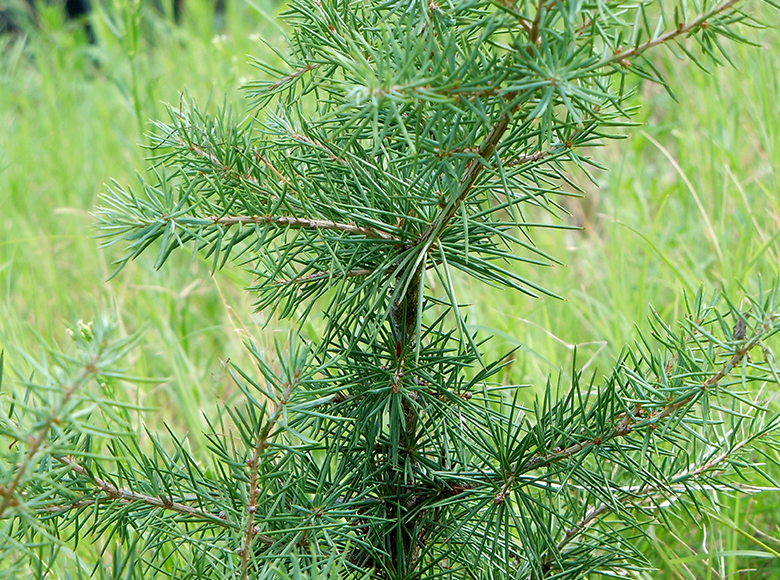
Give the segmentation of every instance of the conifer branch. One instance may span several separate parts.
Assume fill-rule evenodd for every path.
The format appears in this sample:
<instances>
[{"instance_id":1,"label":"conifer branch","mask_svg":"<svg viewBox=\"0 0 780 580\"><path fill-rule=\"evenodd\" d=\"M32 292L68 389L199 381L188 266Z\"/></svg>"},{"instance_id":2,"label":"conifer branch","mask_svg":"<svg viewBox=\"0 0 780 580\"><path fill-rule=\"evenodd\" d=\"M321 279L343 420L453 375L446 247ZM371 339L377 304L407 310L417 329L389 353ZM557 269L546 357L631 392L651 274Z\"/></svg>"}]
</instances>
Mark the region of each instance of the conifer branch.
<instances>
[{"instance_id":1,"label":"conifer branch","mask_svg":"<svg viewBox=\"0 0 780 580\"><path fill-rule=\"evenodd\" d=\"M708 26L708 19L721 13L731 8L743 0L727 0L718 4L708 11L687 23L680 22L677 29L671 30L632 48L616 52L609 58L598 63L594 68L600 68L606 65L617 63L623 66L628 66L628 59L642 55L647 50L675 39L680 36L687 34Z\"/></svg>"},{"instance_id":2,"label":"conifer branch","mask_svg":"<svg viewBox=\"0 0 780 580\"><path fill-rule=\"evenodd\" d=\"M347 161L344 159L337 156L324 145L321 143L315 141L305 135L299 133L294 131L289 131L288 134L294 140L324 152L331 161L339 163L343 165L347 165Z\"/></svg>"},{"instance_id":3,"label":"conifer branch","mask_svg":"<svg viewBox=\"0 0 780 580\"><path fill-rule=\"evenodd\" d=\"M437 238L457 213L486 166L490 165L490 159L512 121L512 111L504 111L488 133L479 149L479 157L471 160L467 166L455 197L442 208L415 243L425 254L433 247ZM693 31L706 25L707 19L726 11L742 0L727 0L687 24L681 23L678 28L661 35L636 47L619 52L595 65L594 70L617 62L626 67L631 58L639 56L649 49L673 40L679 36ZM539 5L530 34L534 42L535 30L538 30L538 23L543 7L543 0L539 0ZM510 102L514 95L510 93L506 98Z\"/></svg>"},{"instance_id":4,"label":"conifer branch","mask_svg":"<svg viewBox=\"0 0 780 580\"><path fill-rule=\"evenodd\" d=\"M266 544L270 544L274 541L267 536L259 534L260 530L255 524L259 487L258 482L261 457L268 446L268 440L282 415L285 407L289 401L297 379L296 374L294 380L286 382L283 387L281 395L274 408L257 436L252 456L246 463L250 470L247 495L248 499L247 510L247 522L245 527L243 544L239 551L241 563L241 580L246 580L250 571L250 567L252 551L252 545L255 538L259 538Z\"/></svg>"},{"instance_id":5,"label":"conifer branch","mask_svg":"<svg viewBox=\"0 0 780 580\"><path fill-rule=\"evenodd\" d=\"M119 501L124 503L141 504L153 508L175 512L196 520L202 520L226 528L234 528L235 526L219 516L205 511L199 508L187 505L168 497L156 497L121 488L101 478L91 474L71 457L54 457L57 461L71 469L75 473L93 483L101 493L105 494L109 500ZM76 509L97 503L100 499L91 499L89 500L80 500L64 506L51 506L44 509L44 511L57 512L69 509ZM263 536L262 541L269 544L274 540Z\"/></svg>"},{"instance_id":6,"label":"conifer branch","mask_svg":"<svg viewBox=\"0 0 780 580\"><path fill-rule=\"evenodd\" d=\"M401 242L398 238L374 228L358 226L351 224L335 222L331 220L308 218L299 218L288 216L259 215L260 216L208 216L204 219L211 220L214 224L228 227L239 224L269 224L284 227L337 230L346 233L360 235L371 238L379 238L386 241Z\"/></svg>"},{"instance_id":7,"label":"conifer branch","mask_svg":"<svg viewBox=\"0 0 780 580\"><path fill-rule=\"evenodd\" d=\"M232 168L223 163L211 152L205 150L201 147L193 143L190 143L177 136L175 139L178 144L198 156L208 160L224 177L229 175L252 184L259 187L260 184L257 178L248 173L238 173Z\"/></svg>"},{"instance_id":8,"label":"conifer branch","mask_svg":"<svg viewBox=\"0 0 780 580\"><path fill-rule=\"evenodd\" d=\"M714 469L725 460L733 456L752 441L752 438L743 440L699 466L673 476L668 481L672 484L661 486L653 484L648 484L639 489L615 490L625 493L626 497L618 499L624 508L638 508L643 504L657 500L657 494L662 492L664 501L670 502L669 493L682 494L690 491L690 486L675 484L675 481L696 479L701 475ZM555 547L559 553L570 543L588 528L595 523L604 515L614 511L615 506L603 502L599 505L589 510L583 518L570 527ZM699 488L726 491L738 490L744 493L754 493L764 491L760 487L742 484L730 484L726 486L703 485ZM547 563L551 562L552 558L548 557Z\"/></svg>"},{"instance_id":9,"label":"conifer branch","mask_svg":"<svg viewBox=\"0 0 780 580\"><path fill-rule=\"evenodd\" d=\"M62 411L79 388L92 376L98 372L96 366L100 360L102 348L80 369L76 378L65 388L59 401L38 429L38 435L31 441L26 455L23 461L17 466L15 475L8 485L4 486L0 485L0 495L3 499L0 503L0 518L2 518L7 508L15 504L14 494L23 477L47 438L53 425L61 420Z\"/></svg>"},{"instance_id":10,"label":"conifer branch","mask_svg":"<svg viewBox=\"0 0 780 580\"><path fill-rule=\"evenodd\" d=\"M316 69L321 65L318 64L308 64L293 71L270 85L269 90L274 91L301 77L306 73Z\"/></svg>"},{"instance_id":11,"label":"conifer branch","mask_svg":"<svg viewBox=\"0 0 780 580\"><path fill-rule=\"evenodd\" d=\"M586 452L613 439L627 435L637 428L646 427L655 429L658 423L691 403L702 394L706 393L715 386L742 362L752 348L758 345L767 333L773 330L773 324L777 318L777 314L772 314L760 325L755 335L735 350L733 355L725 362L717 372L704 380L698 390L668 403L659 410L652 411L644 418L623 413L618 418L616 426L607 433L599 434L595 438L572 445L564 449L542 456L533 456L515 471L520 474L569 458L582 452ZM642 409L637 409L638 416Z\"/></svg>"}]
</instances>

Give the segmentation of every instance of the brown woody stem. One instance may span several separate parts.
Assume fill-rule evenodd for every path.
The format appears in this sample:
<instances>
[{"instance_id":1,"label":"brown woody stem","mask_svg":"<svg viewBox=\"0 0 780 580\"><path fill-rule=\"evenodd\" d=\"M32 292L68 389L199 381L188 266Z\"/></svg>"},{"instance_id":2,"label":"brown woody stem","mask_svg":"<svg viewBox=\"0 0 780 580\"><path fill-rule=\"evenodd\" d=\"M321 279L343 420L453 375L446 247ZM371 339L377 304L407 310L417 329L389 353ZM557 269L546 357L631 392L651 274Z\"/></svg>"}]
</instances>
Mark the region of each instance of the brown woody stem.
<instances>
[{"instance_id":1,"label":"brown woody stem","mask_svg":"<svg viewBox=\"0 0 780 580\"><path fill-rule=\"evenodd\" d=\"M53 424L57 421L64 407L70 399L89 377L97 372L96 365L99 359L99 353L85 364L74 381L65 389L59 402L45 421L39 431L38 436L33 439L24 459L17 469L15 476L6 487L0 487L0 496L2 496L2 503L0 503L0 518L14 501L13 497L16 490L33 459L40 449L49 433Z\"/></svg>"},{"instance_id":2,"label":"brown woody stem","mask_svg":"<svg viewBox=\"0 0 780 580\"><path fill-rule=\"evenodd\" d=\"M150 507L174 512L200 520L204 520L222 527L230 528L232 525L217 515L209 513L201 509L178 502L171 499L152 496L117 487L113 484L98 477L92 475L72 458L67 457L54 457L58 461L69 468L74 472L93 483L98 489L110 499L130 503L139 503ZM67 506L53 506L46 511L60 511L90 505L98 500L83 500ZM267 543L272 543L272 538L266 538Z\"/></svg>"},{"instance_id":3,"label":"brown woody stem","mask_svg":"<svg viewBox=\"0 0 780 580\"><path fill-rule=\"evenodd\" d=\"M706 24L708 19L729 9L742 0L726 0L688 23L680 23L677 29L669 31L632 48L617 52L611 57L597 64L597 68L614 63L618 63L622 64L626 60L640 55L649 49L674 39L680 36L692 32Z\"/></svg>"},{"instance_id":4,"label":"brown woody stem","mask_svg":"<svg viewBox=\"0 0 780 580\"><path fill-rule=\"evenodd\" d=\"M282 394L277 403L257 437L251 459L247 460L250 471L248 489L247 522L246 524L243 544L239 551L241 560L242 580L246 580L250 570L250 559L253 540L257 538L269 545L274 542L270 537L259 534L255 527L256 504L259 488L258 482L259 470L259 463L262 455L268 445L268 439L279 420L295 386L291 381L284 385Z\"/></svg>"},{"instance_id":5,"label":"brown woody stem","mask_svg":"<svg viewBox=\"0 0 780 580\"><path fill-rule=\"evenodd\" d=\"M401 241L391 235L374 228L358 226L351 224L337 222L330 220L310 218L299 218L288 216L257 215L259 216L206 216L215 224L228 227L239 224L269 224L299 228L336 230L351 234L362 235L367 237L378 238L389 241Z\"/></svg>"}]
</instances>

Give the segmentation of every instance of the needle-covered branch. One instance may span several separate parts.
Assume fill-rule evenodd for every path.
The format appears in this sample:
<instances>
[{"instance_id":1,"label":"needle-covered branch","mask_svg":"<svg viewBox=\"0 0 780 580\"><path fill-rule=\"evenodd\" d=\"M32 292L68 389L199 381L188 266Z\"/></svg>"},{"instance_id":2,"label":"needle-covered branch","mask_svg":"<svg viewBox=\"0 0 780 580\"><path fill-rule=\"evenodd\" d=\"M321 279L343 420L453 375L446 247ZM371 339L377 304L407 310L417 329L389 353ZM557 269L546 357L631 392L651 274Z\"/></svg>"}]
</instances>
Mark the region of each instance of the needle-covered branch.
<instances>
[{"instance_id":1,"label":"needle-covered branch","mask_svg":"<svg viewBox=\"0 0 780 580\"><path fill-rule=\"evenodd\" d=\"M222 527L231 527L231 525L216 514L212 514L168 497L156 497L120 488L109 482L91 474L71 457L56 457L56 460L66 466L80 476L94 484L98 491L104 495L104 501L114 500L130 504L141 504L155 509L168 510L187 517L196 521L201 520ZM69 509L80 509L101 500L95 499L88 500L78 500L69 506L46 506L45 511L55 511ZM274 541L269 538L265 537L260 540L269 544Z\"/></svg>"},{"instance_id":2,"label":"needle-covered branch","mask_svg":"<svg viewBox=\"0 0 780 580\"><path fill-rule=\"evenodd\" d=\"M466 200L484 169L492 165L495 152L506 132L511 129L524 101L517 92L507 92L502 95L508 103L513 103L513 107L503 112L487 134L478 151L479 157L472 159L467 165L456 194L440 211L416 242L425 252L430 250L447 225L457 214L461 206ZM655 47L674 40L682 35L689 34L703 27L708 27L708 19L727 11L741 0L727 0L687 23L679 23L676 29L668 31L630 49L617 51L613 56L600 62L591 69L600 74L602 69L614 63L618 63L625 68L630 67L632 59ZM540 0L529 34L531 44L536 46L539 36L540 15L547 9L544 0ZM538 151L534 153L522 155L518 159L537 161L545 156L546 152ZM554 87L559 79L553 77L547 80ZM507 79L507 83L511 84L511 79Z\"/></svg>"},{"instance_id":3,"label":"needle-covered branch","mask_svg":"<svg viewBox=\"0 0 780 580\"><path fill-rule=\"evenodd\" d=\"M563 185L577 188L566 174L569 163L585 171L596 164L576 151L621 134L608 129L630 123L624 67L648 77L637 61L651 49L692 36L706 48L714 35L727 33L739 17L736 0L728 0L690 15L688 6L676 19L660 6L655 18L644 3L621 5L622 17L586 6L570 12L553 3L529 1L514 4L438 7L401 13L389 6L355 11L352 22L331 9L292 4L288 16L295 28L288 69L258 64L275 78L250 83L249 94L266 115L241 123L227 111L213 118L200 112L190 100L171 110L171 123L160 125L153 149L155 162L171 168L156 185L144 187L148 202L117 187L100 214L105 243L129 243L120 267L156 241L163 243L155 265L160 266L174 249L189 243L220 267L231 257L253 265L260 307L279 306L286 316L297 310L290 306L336 292L325 311L334 326L375 333L377 326L388 322L390 304L400 302L423 262L445 251L449 269L459 269L475 279L537 295L550 292L496 263L548 265L556 261L532 244L533 228L522 218L524 205L539 207L558 215L562 210L553 200ZM197 221L210 219L221 225L275 226L313 230L298 236L271 234L266 227L238 228L229 234ZM285 105L316 91L328 94L315 116ZM377 272L368 284L394 293L390 301L372 299L355 271ZM364 317L379 318L370 324L351 325L343 303L353 304ZM305 294L298 284L278 285L278 280L317 280ZM449 293L438 297L457 309L457 296ZM616 46L614 38L632 38L631 47ZM322 230L344 233L344 237L320 236ZM148 206L154 207L157 220L146 215ZM517 30L518 17L526 30Z\"/></svg>"},{"instance_id":4,"label":"needle-covered branch","mask_svg":"<svg viewBox=\"0 0 780 580\"><path fill-rule=\"evenodd\" d=\"M9 508L18 507L20 502L18 494L26 479L32 476L27 472L35 468L47 446L55 443L59 436L60 424L65 421L82 399L78 393L88 382L104 373L117 375L116 365L137 342L138 336L116 340L111 336L112 330L110 321L103 319L94 324L86 325L80 322L78 327L69 332L81 350L75 359L56 360L53 368L45 361L31 363L39 374L43 384L28 383L28 389L41 389L41 408L33 407L28 411L37 418L30 431L24 432L24 427L10 416L0 413L0 432L13 438L12 447L20 448L26 440L27 448L22 457L11 464L10 481L0 483L0 519L4 516ZM16 404L17 393L12 393L12 405ZM0 372L0 386L2 383L2 372ZM50 388L53 393L46 393Z\"/></svg>"},{"instance_id":5,"label":"needle-covered branch","mask_svg":"<svg viewBox=\"0 0 780 580\"><path fill-rule=\"evenodd\" d=\"M286 406L290 401L292 392L296 385L292 382L287 382L282 387L280 397L265 422L256 439L251 458L246 461L249 471L247 514L243 544L240 549L242 580L247 578L250 568L252 543L255 538L259 538L266 543L273 543L271 539L261 535L255 525L255 517L257 509L259 465L263 454L267 449L272 433L282 416Z\"/></svg>"},{"instance_id":6,"label":"needle-covered branch","mask_svg":"<svg viewBox=\"0 0 780 580\"><path fill-rule=\"evenodd\" d=\"M385 240L400 241L388 234L368 227L361 227L350 224L339 223L329 220L282 216L261 215L263 216L207 216L215 224L229 227L233 225L248 224L270 224L282 227L286 226L297 228L324 229L336 230L341 232L369 237L376 237Z\"/></svg>"}]
</instances>

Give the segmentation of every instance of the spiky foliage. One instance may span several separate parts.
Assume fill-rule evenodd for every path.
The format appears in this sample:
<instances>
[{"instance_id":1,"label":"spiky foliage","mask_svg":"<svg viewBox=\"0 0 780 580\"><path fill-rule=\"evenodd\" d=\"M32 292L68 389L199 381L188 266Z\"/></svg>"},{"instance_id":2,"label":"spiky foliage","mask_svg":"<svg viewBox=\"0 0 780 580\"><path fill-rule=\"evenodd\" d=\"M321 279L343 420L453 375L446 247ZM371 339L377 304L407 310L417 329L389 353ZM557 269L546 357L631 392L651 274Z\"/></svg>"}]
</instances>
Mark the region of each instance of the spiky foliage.
<instances>
[{"instance_id":1,"label":"spiky foliage","mask_svg":"<svg viewBox=\"0 0 780 580\"><path fill-rule=\"evenodd\" d=\"M701 64L727 59L721 40L740 40L736 25L752 22L737 3L586 2L453 0L449 2L294 0L285 16L294 29L277 65L257 63L267 78L248 86L254 114L239 122L227 110L212 118L185 101L157 129L152 150L159 181L143 182L141 192L114 185L97 213L106 245L125 245L119 268L156 244L158 268L174 250L186 247L211 259L215 270L235 259L253 273L257 307L300 319L320 310L321 338L308 344L296 339L277 353L278 368L253 347L259 373L231 371L246 400L211 422L209 466L194 461L185 441L174 434L144 442L132 428L127 411L82 385L93 376L103 391L120 375L97 355L35 363L42 376L17 380L2 408L2 435L18 443L2 448L1 569L53 568L81 537L119 536L115 570L139 577L244 578L375 575L384 578L580 578L594 571L615 573L648 565L632 542L654 521L665 524L669 505L704 513L717 508L720 494L758 491L739 482L748 471L762 473L757 457L775 443L779 416L764 404L769 386L779 382L767 341L780 329L777 288L760 289L746 309L702 292L690 299L688 315L676 330L655 319L653 336L626 349L602 385L574 371L571 384L550 383L534 407L522 406L520 386L500 386L493 380L502 363L482 360L478 338L468 332L455 284L457 274L533 295L554 293L535 285L526 271L556 261L533 245L534 229L559 226L559 196L578 189L567 172L595 165L583 149L622 134L616 128L630 124L630 80L637 76L664 83L646 53L659 46L675 47ZM84 329L75 333L87 353L106 343L107 352L120 354L126 342L113 346Z\"/></svg>"}]
</instances>

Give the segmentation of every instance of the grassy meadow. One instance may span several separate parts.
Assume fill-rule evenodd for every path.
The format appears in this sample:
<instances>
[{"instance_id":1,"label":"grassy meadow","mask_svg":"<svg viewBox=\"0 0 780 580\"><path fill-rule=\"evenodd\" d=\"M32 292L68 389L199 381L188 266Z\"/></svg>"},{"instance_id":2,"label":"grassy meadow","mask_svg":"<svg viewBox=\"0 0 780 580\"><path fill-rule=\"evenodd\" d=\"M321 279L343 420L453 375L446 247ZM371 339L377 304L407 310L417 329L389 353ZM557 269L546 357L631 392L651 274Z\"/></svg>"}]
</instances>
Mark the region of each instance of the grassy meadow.
<instances>
[{"instance_id":1,"label":"grassy meadow","mask_svg":"<svg viewBox=\"0 0 780 580\"><path fill-rule=\"evenodd\" d=\"M64 343L66 323L90 319L102 309L113 310L127 332L145 327L143 346L134 354L134 374L161 378L154 384L128 385L127 398L150 409L141 419L154 430L168 423L178 433L189 433L196 454L202 449L203 413L216 415L218 406L238 395L224 368L227 359L251 367L242 343L248 338L267 346L286 334L288 322L267 321L267 313L253 313L247 274L229 267L212 278L209 265L184 251L174 255L160 272L153 269L153 252L133 263L108 283L117 249L102 250L94 238L92 210L110 180L135 185L137 171L145 171L150 120L165 117L165 102L175 107L183 90L213 111L220 105L244 111L240 86L256 74L247 55L269 56L265 43L282 47L282 32L273 18L281 6L269 0L230 1L224 19L214 23L207 0L189 0L181 28L138 2L117 0L91 17L98 43L90 46L83 32L51 8L41 12L40 32L0 38L0 342L10 355L16 348L35 349L39 337ZM583 230L539 233L536 242L567 265L532 271L527 276L565 298L536 300L458 280L463 295L474 297L469 316L473 329L496 338L487 345L489 360L519 346L503 380L543 389L548 375L569 374L576 347L578 366L597 373L607 372L622 348L647 328L651 305L669 324L682 314L684 294L692 295L702 285L710 291L725 289L732 298L780 275L780 29L744 29L757 46L728 46L733 63L709 74L663 50L655 52L656 65L665 72L678 102L658 85L639 84L642 111L628 138L591 151L611 171L594 173L599 187L574 174L588 196L568 199L562 220ZM748 497L725 497L719 518L702 520L670 509L674 531L652 530L643 547L659 568L646 578L780 578L780 492L767 492ZM749 1L770 22L780 22L780 15ZM316 333L316 321L302 333Z\"/></svg>"}]
</instances>

